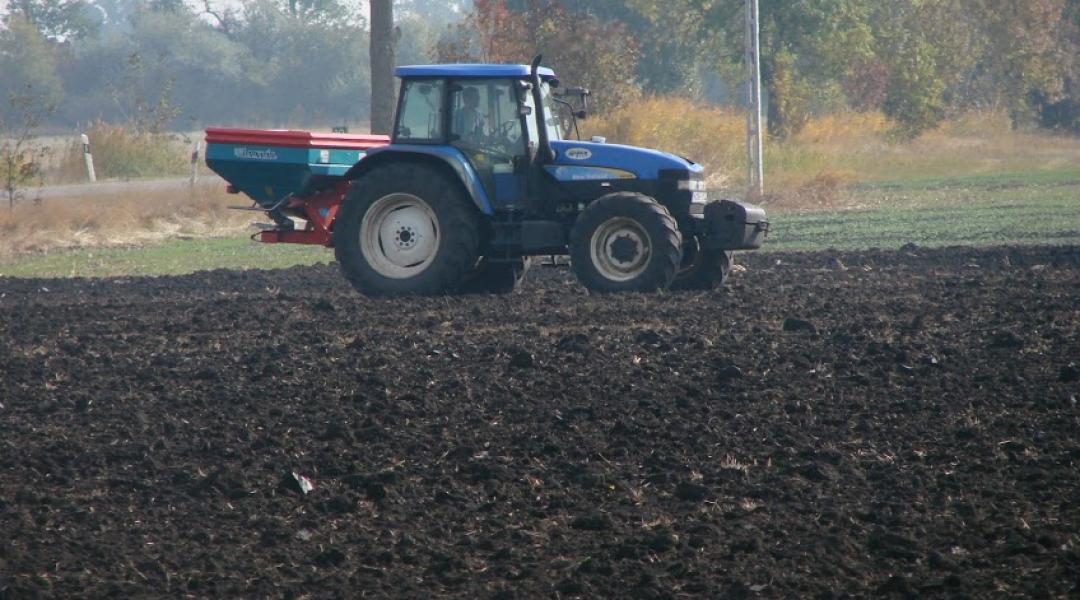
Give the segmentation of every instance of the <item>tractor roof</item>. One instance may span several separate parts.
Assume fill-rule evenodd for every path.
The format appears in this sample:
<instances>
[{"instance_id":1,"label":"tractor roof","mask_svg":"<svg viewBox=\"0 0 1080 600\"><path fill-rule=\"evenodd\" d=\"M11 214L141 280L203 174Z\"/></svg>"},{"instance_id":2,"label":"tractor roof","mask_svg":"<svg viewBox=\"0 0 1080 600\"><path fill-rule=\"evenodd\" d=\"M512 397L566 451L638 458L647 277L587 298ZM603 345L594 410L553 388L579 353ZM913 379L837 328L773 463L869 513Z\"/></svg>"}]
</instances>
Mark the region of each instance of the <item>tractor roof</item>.
<instances>
[{"instance_id":1,"label":"tractor roof","mask_svg":"<svg viewBox=\"0 0 1080 600\"><path fill-rule=\"evenodd\" d=\"M418 77L483 78L524 78L530 76L530 67L526 65L484 64L445 64L439 65L404 66L397 67L395 75L403 78ZM539 72L542 78L551 79L556 76L550 68L540 67Z\"/></svg>"}]
</instances>

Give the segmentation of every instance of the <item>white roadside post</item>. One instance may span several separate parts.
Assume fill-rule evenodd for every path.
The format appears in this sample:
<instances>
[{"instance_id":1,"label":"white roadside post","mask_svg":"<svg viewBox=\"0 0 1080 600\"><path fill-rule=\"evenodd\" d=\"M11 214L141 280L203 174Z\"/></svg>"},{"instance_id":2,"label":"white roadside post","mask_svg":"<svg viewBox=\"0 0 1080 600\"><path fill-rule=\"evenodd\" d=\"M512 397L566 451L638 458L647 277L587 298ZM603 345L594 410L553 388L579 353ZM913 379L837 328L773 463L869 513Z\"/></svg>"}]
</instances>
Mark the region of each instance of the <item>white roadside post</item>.
<instances>
[{"instance_id":1,"label":"white roadside post","mask_svg":"<svg viewBox=\"0 0 1080 600\"><path fill-rule=\"evenodd\" d=\"M198 165L201 149L201 142L196 142L196 144L190 158L190 172L189 185L192 189L196 186L198 179Z\"/></svg>"},{"instance_id":2,"label":"white roadside post","mask_svg":"<svg viewBox=\"0 0 1080 600\"><path fill-rule=\"evenodd\" d=\"M90 148L90 142L88 136L85 134L81 134L81 140L87 174L90 182L96 182L96 175Z\"/></svg>"},{"instance_id":3,"label":"white roadside post","mask_svg":"<svg viewBox=\"0 0 1080 600\"><path fill-rule=\"evenodd\" d=\"M748 90L747 146L748 170L748 188L751 194L755 194L760 197L763 193L763 157L762 142L763 138L761 112L761 86L759 4L758 0L746 0L746 60L748 72L747 86Z\"/></svg>"}]
</instances>

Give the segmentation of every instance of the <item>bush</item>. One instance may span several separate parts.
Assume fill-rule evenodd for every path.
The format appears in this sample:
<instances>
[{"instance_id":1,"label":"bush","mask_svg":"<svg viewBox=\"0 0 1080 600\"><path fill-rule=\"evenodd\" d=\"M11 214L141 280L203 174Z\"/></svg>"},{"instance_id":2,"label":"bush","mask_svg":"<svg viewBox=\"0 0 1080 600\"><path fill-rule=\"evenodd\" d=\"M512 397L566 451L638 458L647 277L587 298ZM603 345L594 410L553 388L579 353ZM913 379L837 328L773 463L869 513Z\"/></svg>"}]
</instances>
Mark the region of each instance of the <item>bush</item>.
<instances>
[{"instance_id":1,"label":"bush","mask_svg":"<svg viewBox=\"0 0 1080 600\"><path fill-rule=\"evenodd\" d=\"M175 137L164 134L140 133L125 125L117 125L97 121L85 132L90 138L95 170L99 178L154 178L185 175L189 167L189 158L186 149ZM64 154L59 169L64 178L77 179L85 172L82 145L75 140Z\"/></svg>"}]
</instances>

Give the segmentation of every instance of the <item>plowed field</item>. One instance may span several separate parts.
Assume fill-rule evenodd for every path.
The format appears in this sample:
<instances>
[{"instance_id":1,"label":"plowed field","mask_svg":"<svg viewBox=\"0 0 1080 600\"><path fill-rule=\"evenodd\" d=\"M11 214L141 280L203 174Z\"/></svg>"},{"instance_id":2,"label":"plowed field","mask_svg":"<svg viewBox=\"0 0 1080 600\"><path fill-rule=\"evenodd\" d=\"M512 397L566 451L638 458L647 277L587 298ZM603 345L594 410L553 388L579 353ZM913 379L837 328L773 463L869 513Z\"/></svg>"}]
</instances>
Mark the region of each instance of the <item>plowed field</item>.
<instances>
[{"instance_id":1,"label":"plowed field","mask_svg":"<svg viewBox=\"0 0 1080 600\"><path fill-rule=\"evenodd\" d=\"M371 301L351 292L333 266L273 271L216 271L181 277L84 280L0 280L0 597L149 597L654 598L908 596L1077 596L1080 555L1080 248L908 249L897 252L762 254L739 257L746 268L716 292L591 297L563 269L532 269L524 289L512 295Z\"/></svg>"}]
</instances>

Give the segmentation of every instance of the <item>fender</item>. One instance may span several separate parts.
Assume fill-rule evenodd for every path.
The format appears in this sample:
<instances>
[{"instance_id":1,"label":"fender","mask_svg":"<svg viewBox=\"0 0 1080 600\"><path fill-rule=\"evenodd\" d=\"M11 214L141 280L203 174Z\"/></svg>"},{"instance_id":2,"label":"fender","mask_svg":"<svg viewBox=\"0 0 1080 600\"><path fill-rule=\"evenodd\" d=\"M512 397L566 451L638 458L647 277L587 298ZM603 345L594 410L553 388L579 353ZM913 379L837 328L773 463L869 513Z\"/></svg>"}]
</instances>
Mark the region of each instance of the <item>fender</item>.
<instances>
[{"instance_id":1,"label":"fender","mask_svg":"<svg viewBox=\"0 0 1080 600\"><path fill-rule=\"evenodd\" d=\"M485 215L490 216L494 214L493 207L474 169L462 152L452 146L409 144L400 144L377 147L372 149L345 173L345 178L350 181L358 179L371 170L386 162L409 159L435 162L449 167L464 187L477 208Z\"/></svg>"}]
</instances>

